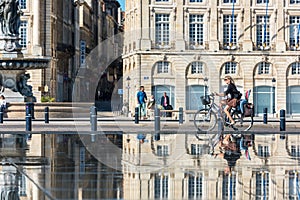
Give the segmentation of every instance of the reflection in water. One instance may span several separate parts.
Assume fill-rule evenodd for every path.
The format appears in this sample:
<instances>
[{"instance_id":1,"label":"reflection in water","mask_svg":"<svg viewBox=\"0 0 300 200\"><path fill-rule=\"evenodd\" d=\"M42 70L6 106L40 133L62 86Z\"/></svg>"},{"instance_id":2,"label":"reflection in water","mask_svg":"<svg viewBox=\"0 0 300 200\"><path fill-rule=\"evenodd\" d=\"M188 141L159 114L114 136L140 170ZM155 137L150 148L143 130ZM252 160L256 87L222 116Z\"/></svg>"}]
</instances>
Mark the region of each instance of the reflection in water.
<instances>
[{"instance_id":1,"label":"reflection in water","mask_svg":"<svg viewBox=\"0 0 300 200\"><path fill-rule=\"evenodd\" d=\"M97 134L93 147L85 147L78 135L33 135L32 141L28 142L14 136L6 135L1 137L1 156L2 164L0 178L1 199L28 199L33 200L56 199L179 199L276 199L300 199L299 186L300 171L299 167L300 153L300 137L296 135L287 135L283 141L279 135L254 135L256 137L224 136L221 142L212 148L212 142L205 136L197 136L186 134L161 134L159 139L149 134L139 134L107 135L107 140L123 150L122 158L119 162L122 166L122 170L118 171L109 167L95 159L88 150L97 146ZM226 160L225 154L230 148L232 153L239 153L235 159L229 154ZM232 170L227 170L229 165Z\"/></svg>"},{"instance_id":2,"label":"reflection in water","mask_svg":"<svg viewBox=\"0 0 300 200\"><path fill-rule=\"evenodd\" d=\"M149 142L141 143L136 135L124 135L123 146L124 153L123 157L124 171L124 199L141 199L141 197L148 199L158 198L173 199L283 199L300 199L299 186L299 175L300 137L297 135L288 135L285 140L281 140L279 135L256 135L253 141L254 137L236 137L231 139L235 146L227 157L223 157L218 155L227 153L228 149L223 146L215 146L213 155L211 155L211 141L205 137L201 138L190 135L160 135L160 140L155 140L149 133L144 140ZM228 166L232 167L230 171L226 170Z\"/></svg>"}]
</instances>

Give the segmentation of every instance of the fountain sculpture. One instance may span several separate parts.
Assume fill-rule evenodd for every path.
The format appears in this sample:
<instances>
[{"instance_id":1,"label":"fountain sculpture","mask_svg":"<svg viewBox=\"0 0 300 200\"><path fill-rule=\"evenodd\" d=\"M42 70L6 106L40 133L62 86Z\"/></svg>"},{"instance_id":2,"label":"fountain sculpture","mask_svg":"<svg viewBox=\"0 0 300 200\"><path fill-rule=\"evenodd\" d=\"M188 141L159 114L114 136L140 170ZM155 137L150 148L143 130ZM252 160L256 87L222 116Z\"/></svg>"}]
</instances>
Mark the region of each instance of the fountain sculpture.
<instances>
[{"instance_id":1,"label":"fountain sculpture","mask_svg":"<svg viewBox=\"0 0 300 200\"><path fill-rule=\"evenodd\" d=\"M21 20L20 22L20 17L23 13L20 8L18 0L0 0L0 27L1 25L0 34L0 93L4 93L5 96L10 100L16 102L23 102L25 101L34 102L35 98L32 91L32 86L28 85L27 81L31 76L25 71L33 69L42 69L47 68L49 59L41 56L37 57L32 56L28 54L23 54L21 46L19 44L20 36L19 31Z\"/></svg>"}]
</instances>

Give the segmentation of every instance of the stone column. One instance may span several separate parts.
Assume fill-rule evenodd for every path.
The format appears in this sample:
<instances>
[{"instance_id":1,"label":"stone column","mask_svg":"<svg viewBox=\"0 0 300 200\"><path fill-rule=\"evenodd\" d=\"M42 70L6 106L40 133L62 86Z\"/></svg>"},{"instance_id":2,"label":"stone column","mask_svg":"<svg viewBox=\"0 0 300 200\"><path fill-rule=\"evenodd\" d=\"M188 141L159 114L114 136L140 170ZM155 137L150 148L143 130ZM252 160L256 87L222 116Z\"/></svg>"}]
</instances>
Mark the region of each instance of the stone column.
<instances>
[{"instance_id":1,"label":"stone column","mask_svg":"<svg viewBox=\"0 0 300 200\"><path fill-rule=\"evenodd\" d=\"M247 9L248 8L250 8L250 1L244 1L242 5L241 5L244 10L243 17L242 15L243 21L243 28L244 32L243 49L245 51L252 51L253 47L253 45L251 39L251 34L252 30L251 26L252 22L252 13L251 9ZM245 9L243 8L247 8Z\"/></svg>"},{"instance_id":2,"label":"stone column","mask_svg":"<svg viewBox=\"0 0 300 200\"><path fill-rule=\"evenodd\" d=\"M175 43L175 48L177 51L184 50L185 50L184 32L184 13L183 6L176 6L179 5L183 5L183 1L181 0L177 0L177 5L175 4L173 4L173 16L175 21L174 26L175 26L174 29L175 38L174 38L176 42Z\"/></svg>"},{"instance_id":3,"label":"stone column","mask_svg":"<svg viewBox=\"0 0 300 200\"><path fill-rule=\"evenodd\" d=\"M277 23L278 30L276 31L279 31L274 34L277 34L276 49L276 51L285 51L286 49L285 36L284 38L286 28L282 28L280 27L285 27L285 20L284 5L284 1L277 1L277 15L275 17L277 21L278 22L274 22Z\"/></svg>"},{"instance_id":4,"label":"stone column","mask_svg":"<svg viewBox=\"0 0 300 200\"><path fill-rule=\"evenodd\" d=\"M217 1L210 1L211 13L210 19L210 23L209 26L210 26L209 30L210 30L208 38L209 44L209 49L212 51L219 51L218 31L219 30L218 23L218 10Z\"/></svg>"},{"instance_id":5,"label":"stone column","mask_svg":"<svg viewBox=\"0 0 300 200\"><path fill-rule=\"evenodd\" d=\"M40 44L40 13L41 9L40 4L40 0L34 0L36 1L32 1L33 21L33 34L32 38L33 52L34 55L42 55L42 50Z\"/></svg>"}]
</instances>

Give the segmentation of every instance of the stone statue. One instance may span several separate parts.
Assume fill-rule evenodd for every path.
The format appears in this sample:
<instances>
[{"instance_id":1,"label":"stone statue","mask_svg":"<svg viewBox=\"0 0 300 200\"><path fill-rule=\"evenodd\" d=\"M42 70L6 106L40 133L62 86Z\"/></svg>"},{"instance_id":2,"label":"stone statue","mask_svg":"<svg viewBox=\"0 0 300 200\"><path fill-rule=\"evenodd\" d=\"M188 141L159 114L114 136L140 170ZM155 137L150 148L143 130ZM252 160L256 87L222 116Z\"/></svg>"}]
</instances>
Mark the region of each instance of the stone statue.
<instances>
[{"instance_id":1,"label":"stone statue","mask_svg":"<svg viewBox=\"0 0 300 200\"><path fill-rule=\"evenodd\" d=\"M20 8L19 4L19 0L0 0L0 17L1 27L2 31L5 36L18 36L19 32L20 22L20 17L23 13Z\"/></svg>"},{"instance_id":2,"label":"stone statue","mask_svg":"<svg viewBox=\"0 0 300 200\"><path fill-rule=\"evenodd\" d=\"M20 81L18 83L18 87L19 93L23 95L24 96L29 97L33 97L32 88L32 86L28 85L27 86L27 82L30 77L30 75L28 74L21 74L20 77Z\"/></svg>"}]
</instances>

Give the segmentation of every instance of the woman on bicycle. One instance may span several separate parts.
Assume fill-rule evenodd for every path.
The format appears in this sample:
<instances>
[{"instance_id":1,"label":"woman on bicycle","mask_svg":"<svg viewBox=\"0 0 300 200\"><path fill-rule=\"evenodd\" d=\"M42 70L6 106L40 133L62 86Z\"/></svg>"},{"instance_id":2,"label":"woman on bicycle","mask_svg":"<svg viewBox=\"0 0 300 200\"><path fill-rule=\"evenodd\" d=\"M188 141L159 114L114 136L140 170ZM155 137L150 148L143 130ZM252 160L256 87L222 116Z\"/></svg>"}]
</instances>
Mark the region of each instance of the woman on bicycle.
<instances>
[{"instance_id":1,"label":"woman on bicycle","mask_svg":"<svg viewBox=\"0 0 300 200\"><path fill-rule=\"evenodd\" d=\"M227 75L227 76L224 77L224 80L227 85L227 90L223 93L214 93L218 96L223 96L221 97L227 96L227 100L222 100L221 103L222 105L226 105L224 109L224 111L230 121L230 125L234 125L235 123L235 122L232 118L229 111L232 107L236 107L237 105L237 100L241 97L240 93L237 89L233 79L232 77Z\"/></svg>"}]
</instances>

